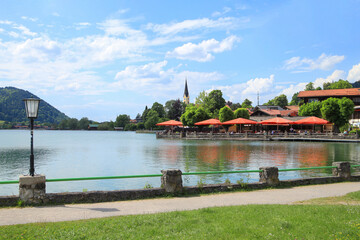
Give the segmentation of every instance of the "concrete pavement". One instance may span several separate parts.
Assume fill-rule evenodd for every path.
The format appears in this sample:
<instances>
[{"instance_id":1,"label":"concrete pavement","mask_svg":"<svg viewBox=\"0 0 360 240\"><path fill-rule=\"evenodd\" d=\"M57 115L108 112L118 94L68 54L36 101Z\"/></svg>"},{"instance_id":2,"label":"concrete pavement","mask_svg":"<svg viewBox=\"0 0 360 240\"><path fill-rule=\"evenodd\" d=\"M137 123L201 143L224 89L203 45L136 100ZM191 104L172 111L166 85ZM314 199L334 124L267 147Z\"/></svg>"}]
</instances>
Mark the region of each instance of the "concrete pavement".
<instances>
[{"instance_id":1,"label":"concrete pavement","mask_svg":"<svg viewBox=\"0 0 360 240\"><path fill-rule=\"evenodd\" d=\"M303 186L283 189L278 189L260 190L248 192L238 192L215 194L199 196L152 199L87 204L74 204L55 206L16 208L8 208L0 209L0 225L7 225L22 224L40 222L48 222L67 221L115 216L138 214L144 214L164 212L188 210L220 206L246 205L249 204L291 204L295 202L300 201L323 197L331 197L344 195L350 192L360 191L360 182L345 182L332 184Z\"/></svg>"}]
</instances>

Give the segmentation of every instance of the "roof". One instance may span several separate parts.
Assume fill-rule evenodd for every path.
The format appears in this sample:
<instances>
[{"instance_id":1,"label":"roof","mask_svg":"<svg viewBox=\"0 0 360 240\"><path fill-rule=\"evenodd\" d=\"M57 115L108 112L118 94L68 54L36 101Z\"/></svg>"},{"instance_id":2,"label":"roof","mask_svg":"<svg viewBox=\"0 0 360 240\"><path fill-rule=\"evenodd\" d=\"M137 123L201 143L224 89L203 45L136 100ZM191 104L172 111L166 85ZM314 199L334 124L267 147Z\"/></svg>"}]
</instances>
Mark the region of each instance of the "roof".
<instances>
[{"instance_id":1,"label":"roof","mask_svg":"<svg viewBox=\"0 0 360 240\"><path fill-rule=\"evenodd\" d=\"M297 105L292 105L284 107L289 110L298 111L299 111L299 106Z\"/></svg>"},{"instance_id":2,"label":"roof","mask_svg":"<svg viewBox=\"0 0 360 240\"><path fill-rule=\"evenodd\" d=\"M346 89L338 89L322 90L302 91L299 92L298 97L298 98L315 97L332 97L351 96L360 96L360 88L350 88Z\"/></svg>"}]
</instances>

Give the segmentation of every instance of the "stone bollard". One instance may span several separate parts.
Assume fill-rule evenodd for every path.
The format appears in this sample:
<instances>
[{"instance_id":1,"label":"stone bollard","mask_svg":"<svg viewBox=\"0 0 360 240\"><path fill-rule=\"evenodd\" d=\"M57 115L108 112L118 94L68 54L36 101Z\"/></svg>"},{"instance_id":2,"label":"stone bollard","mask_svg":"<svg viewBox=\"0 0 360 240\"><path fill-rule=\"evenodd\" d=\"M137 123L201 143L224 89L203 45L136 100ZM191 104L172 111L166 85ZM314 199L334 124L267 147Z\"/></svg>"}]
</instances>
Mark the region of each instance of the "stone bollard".
<instances>
[{"instance_id":1,"label":"stone bollard","mask_svg":"<svg viewBox=\"0 0 360 240\"><path fill-rule=\"evenodd\" d=\"M167 170L161 170L162 175L163 174L161 178L161 182L162 188L164 188L166 192L171 193L177 192L181 192L183 188L182 181L182 171L178 169L171 169Z\"/></svg>"},{"instance_id":2,"label":"stone bollard","mask_svg":"<svg viewBox=\"0 0 360 240\"><path fill-rule=\"evenodd\" d=\"M258 169L263 171L259 173L260 178L260 182L269 184L270 185L276 185L279 183L278 174L278 168L276 167L261 167Z\"/></svg>"},{"instance_id":3,"label":"stone bollard","mask_svg":"<svg viewBox=\"0 0 360 240\"><path fill-rule=\"evenodd\" d=\"M332 166L336 166L336 168L333 168L332 171L333 176L335 176L345 178L350 178L351 176L351 167L349 162L334 162L333 161Z\"/></svg>"},{"instance_id":4,"label":"stone bollard","mask_svg":"<svg viewBox=\"0 0 360 240\"><path fill-rule=\"evenodd\" d=\"M24 203L31 204L36 203L34 204L42 203L44 202L46 195L46 179L45 175L36 175L34 176L20 176L19 181L19 197Z\"/></svg>"},{"instance_id":5,"label":"stone bollard","mask_svg":"<svg viewBox=\"0 0 360 240\"><path fill-rule=\"evenodd\" d=\"M249 132L245 131L245 138L248 138L248 133Z\"/></svg>"}]
</instances>

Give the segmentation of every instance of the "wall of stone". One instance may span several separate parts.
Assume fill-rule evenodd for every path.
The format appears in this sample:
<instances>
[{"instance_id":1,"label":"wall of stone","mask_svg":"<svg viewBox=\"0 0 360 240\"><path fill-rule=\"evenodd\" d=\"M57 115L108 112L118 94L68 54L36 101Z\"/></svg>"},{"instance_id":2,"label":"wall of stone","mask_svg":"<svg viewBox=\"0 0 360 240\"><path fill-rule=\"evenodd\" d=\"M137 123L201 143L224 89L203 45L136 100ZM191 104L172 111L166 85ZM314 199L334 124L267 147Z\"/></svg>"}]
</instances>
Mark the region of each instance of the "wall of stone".
<instances>
[{"instance_id":1,"label":"wall of stone","mask_svg":"<svg viewBox=\"0 0 360 240\"><path fill-rule=\"evenodd\" d=\"M225 192L237 190L253 190L269 188L274 186L265 182L255 182L257 183L229 184L211 184L200 186L183 187L182 192L172 193L167 193L164 188L141 189L135 190L100 191L61 193L50 193L46 194L46 199L43 204L60 204L83 203L108 202L113 201L131 200L169 196L184 196L194 194L208 193L221 192ZM309 178L280 181L275 185L277 187L287 187L309 185L334 183L348 181L360 181L360 174L347 179L342 177L331 176L329 177ZM0 206L16 206L20 197L16 196L2 196L0 199Z\"/></svg>"}]
</instances>

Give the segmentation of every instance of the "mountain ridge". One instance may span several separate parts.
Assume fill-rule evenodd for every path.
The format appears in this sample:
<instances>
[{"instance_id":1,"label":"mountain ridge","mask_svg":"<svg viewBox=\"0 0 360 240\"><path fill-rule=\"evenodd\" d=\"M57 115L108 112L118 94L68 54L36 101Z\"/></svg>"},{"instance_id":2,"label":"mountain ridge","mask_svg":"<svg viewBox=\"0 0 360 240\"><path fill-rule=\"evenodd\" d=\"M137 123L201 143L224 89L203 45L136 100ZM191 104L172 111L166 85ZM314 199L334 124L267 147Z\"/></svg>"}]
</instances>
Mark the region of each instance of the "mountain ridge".
<instances>
[{"instance_id":1,"label":"mountain ridge","mask_svg":"<svg viewBox=\"0 0 360 240\"><path fill-rule=\"evenodd\" d=\"M29 98L39 98L34 94L28 91L21 89L13 87L0 87L0 121L15 122L21 122L28 121L28 118L26 117L25 106L22 99ZM61 112L57 109L49 104L44 100L42 98L39 107L39 111L38 118L35 120L40 123L54 123L58 124L64 119L69 118L65 114Z\"/></svg>"}]
</instances>

